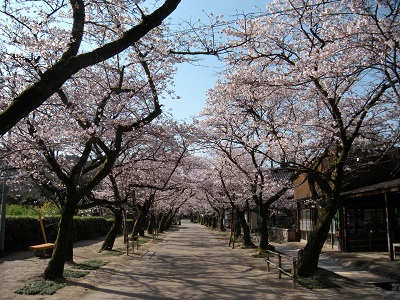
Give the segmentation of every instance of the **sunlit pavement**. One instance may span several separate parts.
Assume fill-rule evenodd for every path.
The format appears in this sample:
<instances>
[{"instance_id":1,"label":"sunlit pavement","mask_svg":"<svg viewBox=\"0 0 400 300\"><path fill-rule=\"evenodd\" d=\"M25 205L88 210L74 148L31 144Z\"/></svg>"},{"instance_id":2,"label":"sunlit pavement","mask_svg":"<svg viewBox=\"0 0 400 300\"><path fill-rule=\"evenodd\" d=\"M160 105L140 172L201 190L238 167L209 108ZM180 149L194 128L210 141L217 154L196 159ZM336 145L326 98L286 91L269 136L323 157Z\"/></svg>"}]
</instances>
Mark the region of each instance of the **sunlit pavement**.
<instances>
[{"instance_id":1,"label":"sunlit pavement","mask_svg":"<svg viewBox=\"0 0 400 300\"><path fill-rule=\"evenodd\" d=\"M400 293L383 291L379 288L367 286L363 288L350 286L324 290L310 290L303 287L294 288L289 284L282 285L276 276L255 269L245 264L237 255L233 255L234 250L223 243L208 229L202 226L184 221L180 226L166 237L162 242L153 244L141 257L126 261L122 265L114 264L103 267L90 278L91 284L86 287L92 292L84 299L208 299L351 299L400 299Z\"/></svg>"},{"instance_id":2,"label":"sunlit pavement","mask_svg":"<svg viewBox=\"0 0 400 300\"><path fill-rule=\"evenodd\" d=\"M223 245L212 236L206 228L185 221L178 229L166 237L163 242L155 245L139 260L133 261L127 266L123 266L118 270L110 270L109 282L104 282L87 299L282 299L262 281L262 274L251 271L250 267L245 266L231 255L231 249Z\"/></svg>"}]
</instances>

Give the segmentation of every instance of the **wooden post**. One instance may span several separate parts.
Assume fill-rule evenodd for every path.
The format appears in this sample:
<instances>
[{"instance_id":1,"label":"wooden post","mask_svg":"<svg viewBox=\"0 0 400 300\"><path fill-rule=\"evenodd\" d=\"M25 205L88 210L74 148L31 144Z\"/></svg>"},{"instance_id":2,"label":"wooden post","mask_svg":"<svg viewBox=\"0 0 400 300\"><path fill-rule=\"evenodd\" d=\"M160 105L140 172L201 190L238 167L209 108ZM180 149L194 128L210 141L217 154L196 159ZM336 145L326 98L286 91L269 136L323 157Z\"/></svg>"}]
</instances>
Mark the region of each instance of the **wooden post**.
<instances>
[{"instance_id":1,"label":"wooden post","mask_svg":"<svg viewBox=\"0 0 400 300\"><path fill-rule=\"evenodd\" d=\"M278 254L278 269L279 279L281 279L281 270L282 266L281 261L281 254Z\"/></svg>"},{"instance_id":2,"label":"wooden post","mask_svg":"<svg viewBox=\"0 0 400 300\"><path fill-rule=\"evenodd\" d=\"M129 255L129 239L128 235L127 220L127 212L125 207L124 212L124 243L126 243L126 254Z\"/></svg>"},{"instance_id":3,"label":"wooden post","mask_svg":"<svg viewBox=\"0 0 400 300\"><path fill-rule=\"evenodd\" d=\"M42 233L45 245L46 243L47 245L47 240L45 232L43 223L41 215L41 210L39 207L38 212L39 220Z\"/></svg>"},{"instance_id":4,"label":"wooden post","mask_svg":"<svg viewBox=\"0 0 400 300\"><path fill-rule=\"evenodd\" d=\"M392 208L390 199L386 191L384 194L385 204L386 220L387 234L387 238L389 257L390 261L394 261L393 241L392 227L393 221L393 210Z\"/></svg>"},{"instance_id":5,"label":"wooden post","mask_svg":"<svg viewBox=\"0 0 400 300\"><path fill-rule=\"evenodd\" d=\"M293 275L292 273L293 277L293 288L296 288L296 284L297 270L297 262L295 258L293 260Z\"/></svg>"}]
</instances>

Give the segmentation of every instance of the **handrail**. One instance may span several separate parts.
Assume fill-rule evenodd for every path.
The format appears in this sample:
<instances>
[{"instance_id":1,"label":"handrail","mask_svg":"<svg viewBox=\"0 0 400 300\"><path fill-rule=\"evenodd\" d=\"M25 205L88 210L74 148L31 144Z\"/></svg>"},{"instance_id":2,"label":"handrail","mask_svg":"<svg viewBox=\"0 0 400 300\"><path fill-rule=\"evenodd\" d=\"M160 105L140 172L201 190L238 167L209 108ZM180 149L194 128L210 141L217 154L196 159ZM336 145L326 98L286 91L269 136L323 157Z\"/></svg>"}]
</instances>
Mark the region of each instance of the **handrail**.
<instances>
[{"instance_id":1,"label":"handrail","mask_svg":"<svg viewBox=\"0 0 400 300\"><path fill-rule=\"evenodd\" d=\"M296 284L297 266L297 262L296 258L291 257L291 256L276 252L270 250L266 250L266 252L267 256L265 260L267 263L267 272L270 272L270 265L271 265L275 266L278 270L278 275L280 280L282 277L282 273L292 278L293 280L293 288L296 288ZM290 273L286 271L282 268L282 258L286 258L290 260L292 260L293 269L293 273ZM278 264L274 263L270 260L270 254L277 255L278 257Z\"/></svg>"}]
</instances>

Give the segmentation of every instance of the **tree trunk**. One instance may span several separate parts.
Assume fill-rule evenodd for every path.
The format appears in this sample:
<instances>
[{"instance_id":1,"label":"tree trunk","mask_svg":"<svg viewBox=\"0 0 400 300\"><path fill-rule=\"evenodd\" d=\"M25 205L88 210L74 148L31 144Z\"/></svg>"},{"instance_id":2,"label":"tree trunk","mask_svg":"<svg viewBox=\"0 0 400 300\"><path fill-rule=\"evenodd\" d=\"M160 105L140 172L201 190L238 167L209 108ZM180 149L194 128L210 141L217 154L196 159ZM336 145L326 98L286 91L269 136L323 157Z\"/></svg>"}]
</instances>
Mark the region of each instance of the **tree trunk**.
<instances>
[{"instance_id":1,"label":"tree trunk","mask_svg":"<svg viewBox=\"0 0 400 300\"><path fill-rule=\"evenodd\" d=\"M166 226L166 230L170 230L172 227L173 222L175 217L175 214L170 211L168 215Z\"/></svg>"},{"instance_id":2,"label":"tree trunk","mask_svg":"<svg viewBox=\"0 0 400 300\"><path fill-rule=\"evenodd\" d=\"M243 211L239 211L238 209L237 214L239 218L240 224L243 231L243 245L246 247L253 247L255 246L253 242L251 240L250 229L246 221L245 216Z\"/></svg>"},{"instance_id":3,"label":"tree trunk","mask_svg":"<svg viewBox=\"0 0 400 300\"><path fill-rule=\"evenodd\" d=\"M260 213L259 218L260 216L260 241L259 246L260 250L264 251L267 250L274 250L274 247L269 244L269 234L268 230L269 212L268 206L265 204L261 204L259 209Z\"/></svg>"},{"instance_id":4,"label":"tree trunk","mask_svg":"<svg viewBox=\"0 0 400 300\"><path fill-rule=\"evenodd\" d=\"M168 214L166 213L162 213L161 215L160 213L160 217L159 228L158 229L159 233L162 233L166 230L167 226L168 218Z\"/></svg>"},{"instance_id":5,"label":"tree trunk","mask_svg":"<svg viewBox=\"0 0 400 300\"><path fill-rule=\"evenodd\" d=\"M73 220L72 220L67 242L66 253L65 261L71 263L73 263L73 251L74 233L74 224Z\"/></svg>"},{"instance_id":6,"label":"tree trunk","mask_svg":"<svg viewBox=\"0 0 400 300\"><path fill-rule=\"evenodd\" d=\"M122 209L120 208L115 208L111 209L114 215L114 221L111 228L107 234L101 248L101 250L112 250L117 235L122 226L123 220L123 216Z\"/></svg>"},{"instance_id":7,"label":"tree trunk","mask_svg":"<svg viewBox=\"0 0 400 300\"><path fill-rule=\"evenodd\" d=\"M237 210L235 210L234 225L234 233L235 239L239 238L240 237L242 232L241 228L240 217L237 212L239 211Z\"/></svg>"},{"instance_id":8,"label":"tree trunk","mask_svg":"<svg viewBox=\"0 0 400 300\"><path fill-rule=\"evenodd\" d=\"M298 275L302 277L309 277L318 269L318 265L319 257L328 234L330 229L331 223L340 205L340 201L337 196L335 200L328 196L324 196L329 198L329 200L325 202L330 204L325 207L321 208L318 212L318 221L314 230L309 237L301 258L298 270Z\"/></svg>"},{"instance_id":9,"label":"tree trunk","mask_svg":"<svg viewBox=\"0 0 400 300\"><path fill-rule=\"evenodd\" d=\"M148 225L147 230L148 235L152 235L153 233L153 228L156 228L157 226L156 222L156 218L154 214L155 213L151 213L150 216L150 221Z\"/></svg>"},{"instance_id":10,"label":"tree trunk","mask_svg":"<svg viewBox=\"0 0 400 300\"><path fill-rule=\"evenodd\" d=\"M53 251L53 254L49 261L48 265L44 272L44 278L48 279L63 278L64 266L66 259L66 250L68 245L69 235L73 219L75 212L75 206L70 203L66 201L62 210L60 220L58 226L58 232Z\"/></svg>"},{"instance_id":11,"label":"tree trunk","mask_svg":"<svg viewBox=\"0 0 400 300\"><path fill-rule=\"evenodd\" d=\"M212 217L211 215L211 225L212 229L216 229L217 227L217 221L218 223L217 217L213 215Z\"/></svg>"},{"instance_id":12,"label":"tree trunk","mask_svg":"<svg viewBox=\"0 0 400 300\"><path fill-rule=\"evenodd\" d=\"M146 203L139 207L139 214L134 224L132 235L133 236L139 235L143 237L144 235L144 230L146 222L146 219L148 211Z\"/></svg>"},{"instance_id":13,"label":"tree trunk","mask_svg":"<svg viewBox=\"0 0 400 300\"><path fill-rule=\"evenodd\" d=\"M218 213L218 224L217 226L220 231L224 231L226 230L224 226L224 221L225 209L221 209Z\"/></svg>"}]
</instances>

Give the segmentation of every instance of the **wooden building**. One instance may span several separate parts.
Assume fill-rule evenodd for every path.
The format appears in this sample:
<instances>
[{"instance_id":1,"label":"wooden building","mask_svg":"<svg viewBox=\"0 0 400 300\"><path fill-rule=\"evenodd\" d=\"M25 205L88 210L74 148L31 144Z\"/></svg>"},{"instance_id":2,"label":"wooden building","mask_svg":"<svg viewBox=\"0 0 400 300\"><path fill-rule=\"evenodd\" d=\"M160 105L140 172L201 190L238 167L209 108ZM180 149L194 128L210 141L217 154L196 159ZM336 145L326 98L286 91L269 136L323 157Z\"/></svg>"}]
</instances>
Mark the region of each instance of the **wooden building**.
<instances>
[{"instance_id":1,"label":"wooden building","mask_svg":"<svg viewBox=\"0 0 400 300\"><path fill-rule=\"evenodd\" d=\"M395 157L376 164L372 164L366 168L361 168L355 172L349 173L346 177L341 195L342 199L342 205L332 222L325 246L347 252L358 251L388 251L390 259L394 259L393 244L400 243L400 178L397 166L399 166L399 159L396 151ZM298 218L298 228L300 232L300 240L306 242L315 225L318 218L318 203L311 200L311 193L304 174L294 182L294 198L298 204L297 214Z\"/></svg>"},{"instance_id":2,"label":"wooden building","mask_svg":"<svg viewBox=\"0 0 400 300\"><path fill-rule=\"evenodd\" d=\"M339 223L344 225L339 227L337 232L340 249L347 252L356 251L388 251L391 258L393 258L393 243L400 243L400 178L363 187L342 193L343 201L343 205L339 212Z\"/></svg>"}]
</instances>

